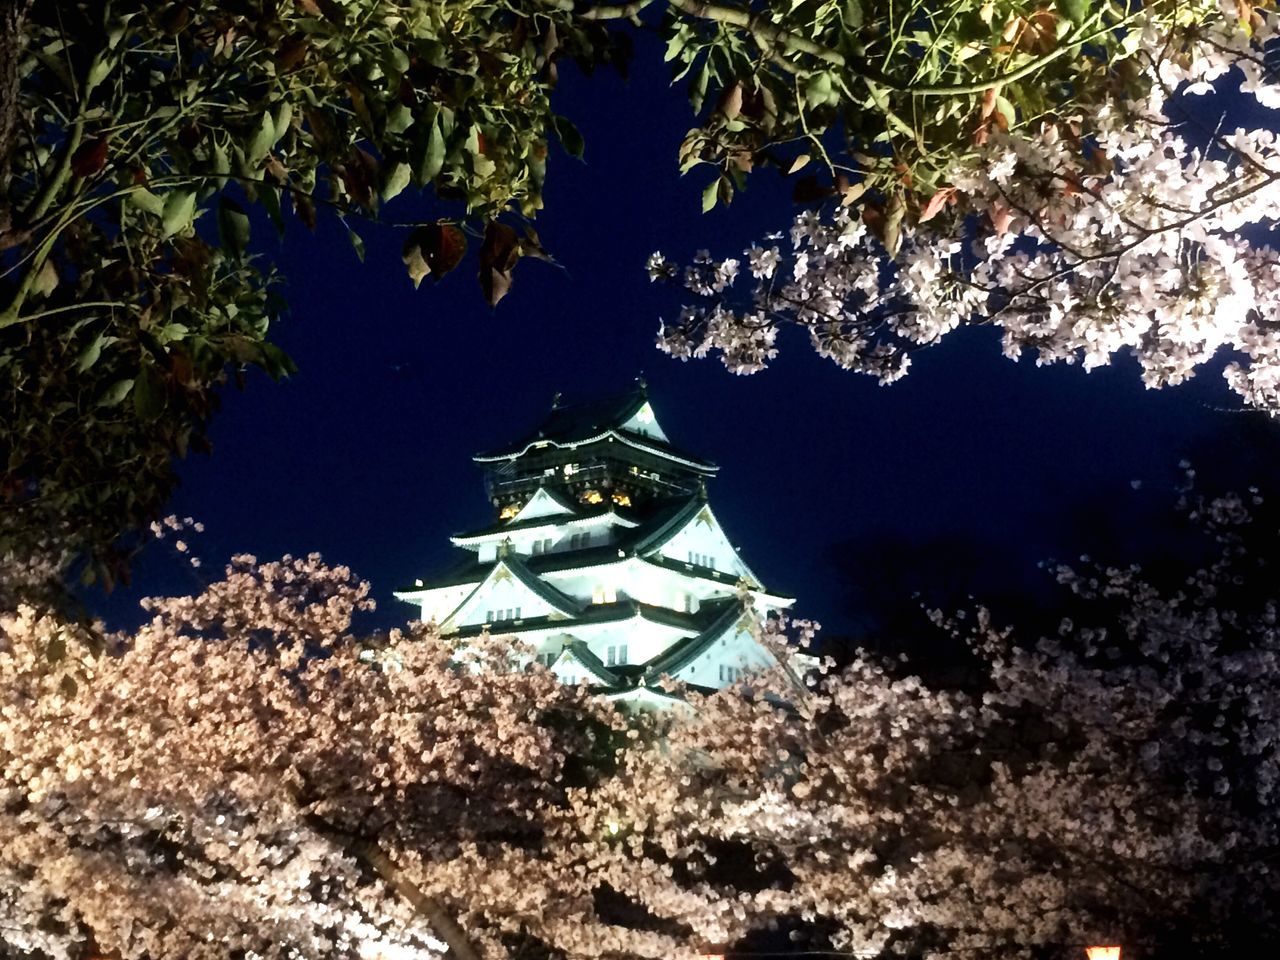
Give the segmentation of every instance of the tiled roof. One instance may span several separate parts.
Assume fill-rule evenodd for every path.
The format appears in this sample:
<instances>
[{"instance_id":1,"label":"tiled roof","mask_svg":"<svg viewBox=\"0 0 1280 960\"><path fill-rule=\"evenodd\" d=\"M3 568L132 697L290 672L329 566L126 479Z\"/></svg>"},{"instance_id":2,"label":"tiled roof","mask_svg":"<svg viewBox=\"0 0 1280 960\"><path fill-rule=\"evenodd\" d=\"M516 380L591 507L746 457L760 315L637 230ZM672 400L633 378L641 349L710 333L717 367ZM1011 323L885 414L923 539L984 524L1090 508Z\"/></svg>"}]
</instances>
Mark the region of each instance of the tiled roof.
<instances>
[{"instance_id":1,"label":"tiled roof","mask_svg":"<svg viewBox=\"0 0 1280 960\"><path fill-rule=\"evenodd\" d=\"M646 683L655 681L663 675L673 675L708 649L737 623L744 613L741 603L727 602L718 617L700 634L679 642L645 665L644 679Z\"/></svg>"},{"instance_id":2,"label":"tiled roof","mask_svg":"<svg viewBox=\"0 0 1280 960\"><path fill-rule=\"evenodd\" d=\"M602 438L616 430L628 441L663 453L704 469L704 473L717 470L714 464L679 450L668 442L629 430L622 431L623 425L634 416L648 400L644 389L637 389L626 394L602 400L568 405L554 408L536 429L515 442L476 455L473 459L481 463L518 457L535 444L540 442L555 446L574 446Z\"/></svg>"}]
</instances>

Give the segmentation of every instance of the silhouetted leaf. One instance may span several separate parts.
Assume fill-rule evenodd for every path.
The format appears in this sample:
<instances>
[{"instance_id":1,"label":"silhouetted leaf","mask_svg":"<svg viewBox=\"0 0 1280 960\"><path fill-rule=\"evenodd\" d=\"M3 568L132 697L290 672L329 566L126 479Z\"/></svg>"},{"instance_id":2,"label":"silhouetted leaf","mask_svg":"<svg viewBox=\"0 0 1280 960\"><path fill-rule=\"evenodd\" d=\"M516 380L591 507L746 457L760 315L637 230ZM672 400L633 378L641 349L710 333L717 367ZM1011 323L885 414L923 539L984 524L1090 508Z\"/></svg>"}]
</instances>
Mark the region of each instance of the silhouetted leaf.
<instances>
[{"instance_id":1,"label":"silhouetted leaf","mask_svg":"<svg viewBox=\"0 0 1280 960\"><path fill-rule=\"evenodd\" d=\"M108 155L108 140L104 137L98 137L82 144L73 154L70 163L71 170L77 177L86 178L98 172L105 166Z\"/></svg>"},{"instance_id":2,"label":"silhouetted leaf","mask_svg":"<svg viewBox=\"0 0 1280 960\"><path fill-rule=\"evenodd\" d=\"M508 225L491 220L486 226L484 238L480 252L479 281L486 301L494 308L508 292L512 283L512 271L519 258L519 239L515 230Z\"/></svg>"},{"instance_id":3,"label":"silhouetted leaf","mask_svg":"<svg viewBox=\"0 0 1280 960\"><path fill-rule=\"evenodd\" d=\"M222 247L230 255L238 259L242 257L249 241L251 228L249 218L241 206L234 200L225 196L220 199L218 214L218 225Z\"/></svg>"},{"instance_id":4,"label":"silhouetted leaf","mask_svg":"<svg viewBox=\"0 0 1280 960\"><path fill-rule=\"evenodd\" d=\"M465 234L455 225L437 223L418 228L410 236L402 249L402 257L416 288L427 274L438 280L454 269L464 256L467 244Z\"/></svg>"}]
</instances>

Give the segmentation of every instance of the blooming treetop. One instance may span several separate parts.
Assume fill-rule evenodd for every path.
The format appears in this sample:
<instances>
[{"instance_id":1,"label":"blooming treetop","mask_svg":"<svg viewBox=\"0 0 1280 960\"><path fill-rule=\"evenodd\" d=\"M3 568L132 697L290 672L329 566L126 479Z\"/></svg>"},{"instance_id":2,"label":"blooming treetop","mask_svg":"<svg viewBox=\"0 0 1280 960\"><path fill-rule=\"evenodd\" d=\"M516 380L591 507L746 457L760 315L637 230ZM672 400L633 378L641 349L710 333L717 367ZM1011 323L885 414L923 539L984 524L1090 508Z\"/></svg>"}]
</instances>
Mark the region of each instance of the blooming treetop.
<instances>
[{"instance_id":1,"label":"blooming treetop","mask_svg":"<svg viewBox=\"0 0 1280 960\"><path fill-rule=\"evenodd\" d=\"M1039 110L1004 100L1000 83L977 90L967 128L970 145L924 195L914 193L909 174L890 184L852 166L831 165L841 206L798 215L787 236L775 235L745 251L742 258L716 259L703 252L683 271L656 253L649 263L650 276L677 282L697 298L661 329L659 346L681 359L716 352L735 373L754 373L775 357L780 326L802 326L820 355L889 384L908 373L912 353L963 326L989 322L1001 329L1006 356L1033 349L1039 363L1079 361L1089 370L1124 352L1136 355L1149 388L1181 383L1224 349L1233 355L1224 376L1248 406L1280 412L1280 260L1262 236L1280 214L1280 154L1273 121L1280 106L1280 82L1271 65L1278 47L1276 15L1244 0L1135 7L1113 30L1119 46L1105 55L1078 48L1080 74L1070 95L1052 90ZM1046 50L1058 42L1045 33Z\"/></svg>"},{"instance_id":2,"label":"blooming treetop","mask_svg":"<svg viewBox=\"0 0 1280 960\"><path fill-rule=\"evenodd\" d=\"M814 950L1025 953L1032 949L1106 940L1153 948L1173 937L1209 951L1232 939L1280 937L1280 879L1266 866L1280 842L1280 640L1275 583L1244 547L1250 500L1225 497L1191 503L1220 546L1218 557L1170 592L1131 569L1061 567L1057 577L1080 598L1080 613L1054 636L1026 644L985 615L936 619L971 643L987 673L981 692L934 689L866 656L817 680L808 698L783 702L763 674L658 719L624 718L496 639L461 650L420 627L367 644L350 634L351 614L367 604L367 586L314 557L261 564L240 556L201 595L150 602L153 620L128 637L21 607L0 615L0 943L17 952L65 959L94 952L150 960L183 957L431 957L447 948L461 960L552 950L568 958L682 958L729 949L753 931L780 925ZM782 624L772 623L764 642L780 644Z\"/></svg>"}]
</instances>

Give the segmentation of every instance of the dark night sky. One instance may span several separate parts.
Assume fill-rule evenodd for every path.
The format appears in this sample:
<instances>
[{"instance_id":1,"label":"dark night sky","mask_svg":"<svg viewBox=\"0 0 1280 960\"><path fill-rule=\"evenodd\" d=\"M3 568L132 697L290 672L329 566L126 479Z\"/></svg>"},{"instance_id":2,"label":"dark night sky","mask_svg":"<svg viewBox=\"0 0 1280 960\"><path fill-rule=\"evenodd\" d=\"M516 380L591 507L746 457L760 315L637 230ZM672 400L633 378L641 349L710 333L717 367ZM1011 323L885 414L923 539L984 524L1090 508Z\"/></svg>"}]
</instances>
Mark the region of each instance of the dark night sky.
<instances>
[{"instance_id":1,"label":"dark night sky","mask_svg":"<svg viewBox=\"0 0 1280 960\"><path fill-rule=\"evenodd\" d=\"M712 504L746 558L769 585L798 595L799 609L837 631L848 627L840 568L827 558L834 544L886 534L910 541L952 535L981 542L1031 564L1058 549L1069 511L1098 498L1124 504L1131 479L1167 477L1181 455L1239 417L1215 408L1235 406L1215 368L1183 389L1144 391L1131 360L1087 375L1075 367L1042 368L1001 358L993 331L973 330L919 356L909 378L885 389L813 355L802 337L786 338L774 368L752 377L733 377L715 360L679 363L653 347L659 315L679 309L670 292L649 285L642 263L658 247L681 260L701 246L728 255L790 220L789 187L772 173L759 173L729 211L697 212L705 174L678 177L674 152L690 122L682 90L669 88L655 41L639 44L637 69L628 85L609 72L585 82L566 69L557 109L576 120L587 140L585 165L553 151L540 236L566 269L522 262L510 297L492 314L478 295L473 258L438 286L414 291L399 260L404 231L364 225L367 262L357 263L340 225L330 222L313 237L294 222L279 256L293 310L277 336L302 371L279 387L253 375L244 394L229 390L212 432L215 454L185 462L173 510L205 521L198 549L215 571L230 552L247 551L264 558L316 550L373 581L381 624L401 623L412 610L391 599L390 590L452 562L447 535L491 520L471 454L510 439L534 425L558 390L570 399L622 391L643 371L660 420L675 443L720 463L722 472L710 489ZM121 623L139 596L189 587L193 573L154 547L136 565L134 587L91 603ZM389 220L413 220L415 200L400 199L384 211Z\"/></svg>"}]
</instances>

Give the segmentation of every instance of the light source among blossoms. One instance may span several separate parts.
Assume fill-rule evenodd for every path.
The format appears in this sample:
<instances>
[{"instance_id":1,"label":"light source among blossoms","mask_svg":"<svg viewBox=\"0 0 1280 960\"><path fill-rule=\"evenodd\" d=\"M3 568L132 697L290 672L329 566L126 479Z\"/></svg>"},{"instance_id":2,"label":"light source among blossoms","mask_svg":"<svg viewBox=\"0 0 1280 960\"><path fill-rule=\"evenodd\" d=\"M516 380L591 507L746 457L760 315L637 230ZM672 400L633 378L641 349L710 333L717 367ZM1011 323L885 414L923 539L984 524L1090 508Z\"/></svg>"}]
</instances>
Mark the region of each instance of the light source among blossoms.
<instances>
[{"instance_id":1,"label":"light source among blossoms","mask_svg":"<svg viewBox=\"0 0 1280 960\"><path fill-rule=\"evenodd\" d=\"M1121 960L1121 947L1117 945L1109 946L1089 946L1085 948L1087 960Z\"/></svg>"}]
</instances>

